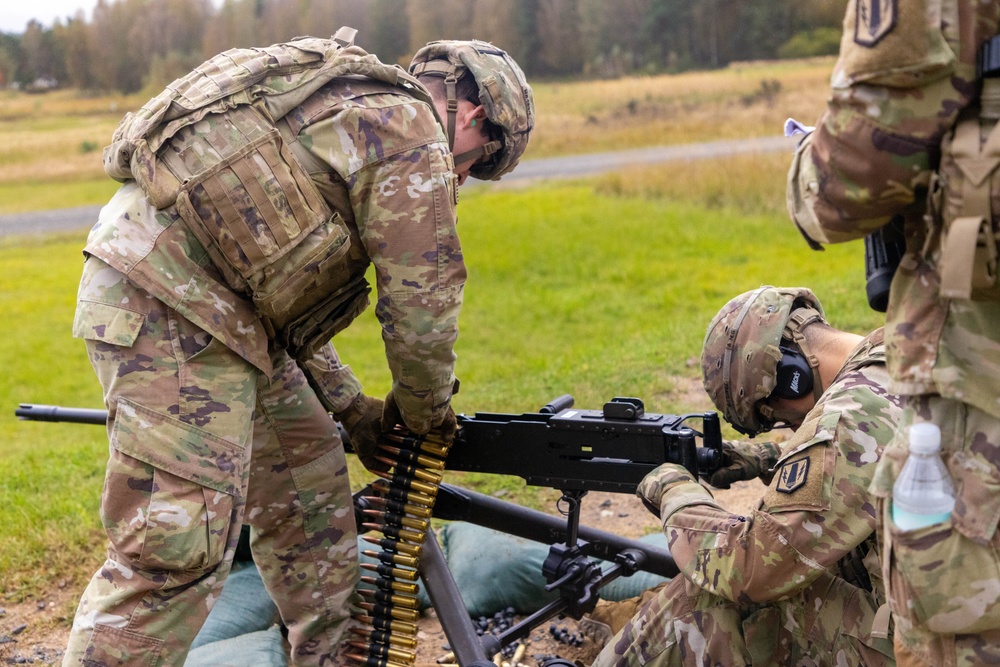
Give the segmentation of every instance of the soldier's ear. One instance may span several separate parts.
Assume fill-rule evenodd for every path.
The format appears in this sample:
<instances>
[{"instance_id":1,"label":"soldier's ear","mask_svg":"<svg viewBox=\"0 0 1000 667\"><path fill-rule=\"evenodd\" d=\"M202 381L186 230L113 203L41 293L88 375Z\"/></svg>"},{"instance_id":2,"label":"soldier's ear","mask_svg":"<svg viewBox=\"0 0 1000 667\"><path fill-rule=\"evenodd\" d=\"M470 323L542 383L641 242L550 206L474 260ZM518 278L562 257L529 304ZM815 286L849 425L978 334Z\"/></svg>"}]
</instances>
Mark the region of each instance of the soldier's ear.
<instances>
[{"instance_id":1,"label":"soldier's ear","mask_svg":"<svg viewBox=\"0 0 1000 667\"><path fill-rule=\"evenodd\" d=\"M485 110L481 104L467 111L463 118L464 123L469 127L473 128L482 127L482 124L487 118Z\"/></svg>"}]
</instances>

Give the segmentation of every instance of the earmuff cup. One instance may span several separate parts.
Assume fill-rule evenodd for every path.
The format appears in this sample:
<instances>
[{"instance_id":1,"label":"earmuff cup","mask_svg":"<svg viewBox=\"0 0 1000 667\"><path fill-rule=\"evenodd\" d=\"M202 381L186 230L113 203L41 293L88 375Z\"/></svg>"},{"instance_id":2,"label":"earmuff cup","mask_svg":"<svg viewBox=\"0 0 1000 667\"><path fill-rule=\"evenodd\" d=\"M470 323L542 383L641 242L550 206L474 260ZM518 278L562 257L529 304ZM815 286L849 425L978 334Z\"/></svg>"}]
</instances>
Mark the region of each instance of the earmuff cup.
<instances>
[{"instance_id":1,"label":"earmuff cup","mask_svg":"<svg viewBox=\"0 0 1000 667\"><path fill-rule=\"evenodd\" d=\"M776 386L771 396L787 399L797 399L811 394L813 390L813 371L804 355L795 349L781 346L782 357L777 366L776 381Z\"/></svg>"}]
</instances>

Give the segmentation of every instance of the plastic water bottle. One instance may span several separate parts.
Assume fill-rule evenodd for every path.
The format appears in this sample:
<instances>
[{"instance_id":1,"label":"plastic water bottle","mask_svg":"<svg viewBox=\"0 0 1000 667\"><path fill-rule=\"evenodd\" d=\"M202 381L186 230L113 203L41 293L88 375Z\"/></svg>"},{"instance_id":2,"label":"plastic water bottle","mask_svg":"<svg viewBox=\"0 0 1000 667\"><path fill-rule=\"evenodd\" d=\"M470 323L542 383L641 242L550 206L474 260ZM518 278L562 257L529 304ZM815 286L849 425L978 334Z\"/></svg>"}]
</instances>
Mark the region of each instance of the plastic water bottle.
<instances>
[{"instance_id":1,"label":"plastic water bottle","mask_svg":"<svg viewBox=\"0 0 1000 667\"><path fill-rule=\"evenodd\" d=\"M940 446L941 436L939 427L932 423L919 423L911 425L909 437L909 455L893 487L892 510L892 520L900 530L909 531L943 522L949 518L955 503L953 485L946 467L940 456Z\"/></svg>"}]
</instances>

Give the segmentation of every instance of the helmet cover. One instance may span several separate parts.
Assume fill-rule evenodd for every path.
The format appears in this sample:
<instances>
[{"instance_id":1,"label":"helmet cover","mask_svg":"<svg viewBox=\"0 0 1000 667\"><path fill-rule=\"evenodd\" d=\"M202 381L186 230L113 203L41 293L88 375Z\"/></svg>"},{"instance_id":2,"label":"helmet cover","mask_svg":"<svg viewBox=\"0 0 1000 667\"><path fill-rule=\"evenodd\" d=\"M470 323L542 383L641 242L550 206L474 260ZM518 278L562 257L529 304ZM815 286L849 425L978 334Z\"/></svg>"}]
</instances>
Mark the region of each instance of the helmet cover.
<instances>
[{"instance_id":1,"label":"helmet cover","mask_svg":"<svg viewBox=\"0 0 1000 667\"><path fill-rule=\"evenodd\" d=\"M822 320L823 310L816 296L807 288L780 288L765 286L732 298L715 316L708 327L702 351L702 365L704 388L723 417L737 430L752 437L773 427L773 423L761 416L760 403L775 390L778 364L782 357L780 346L783 338L791 338L786 330L793 312L801 308L809 308L818 312L818 319Z\"/></svg>"},{"instance_id":2,"label":"helmet cover","mask_svg":"<svg viewBox=\"0 0 1000 667\"><path fill-rule=\"evenodd\" d=\"M488 119L503 131L503 146L488 163L474 165L470 173L473 177L484 180L497 180L516 166L524 152L535 121L532 91L520 67L505 51L487 42L480 41L442 40L429 43L415 53L408 70L418 76L423 70L421 65L434 60L447 60L457 79L468 69L479 87L479 98Z\"/></svg>"}]
</instances>

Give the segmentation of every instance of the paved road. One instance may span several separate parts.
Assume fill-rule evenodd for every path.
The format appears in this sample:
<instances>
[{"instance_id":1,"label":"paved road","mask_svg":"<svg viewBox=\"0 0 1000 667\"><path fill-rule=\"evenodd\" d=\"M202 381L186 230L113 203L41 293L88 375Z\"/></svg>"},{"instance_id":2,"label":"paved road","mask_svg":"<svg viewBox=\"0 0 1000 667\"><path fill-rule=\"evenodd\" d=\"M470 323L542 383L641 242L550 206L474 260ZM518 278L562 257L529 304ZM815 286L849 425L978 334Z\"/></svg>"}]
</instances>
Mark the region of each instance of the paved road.
<instances>
[{"instance_id":1,"label":"paved road","mask_svg":"<svg viewBox=\"0 0 1000 667\"><path fill-rule=\"evenodd\" d=\"M495 184L487 183L480 187L517 185L541 179L577 177L596 174L626 167L682 160L690 160L739 154L784 151L791 153L797 139L780 136L657 147L524 161L511 173ZM101 206L79 207L0 216L0 236L8 234L38 233L89 228L96 220Z\"/></svg>"}]
</instances>

